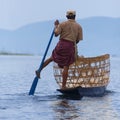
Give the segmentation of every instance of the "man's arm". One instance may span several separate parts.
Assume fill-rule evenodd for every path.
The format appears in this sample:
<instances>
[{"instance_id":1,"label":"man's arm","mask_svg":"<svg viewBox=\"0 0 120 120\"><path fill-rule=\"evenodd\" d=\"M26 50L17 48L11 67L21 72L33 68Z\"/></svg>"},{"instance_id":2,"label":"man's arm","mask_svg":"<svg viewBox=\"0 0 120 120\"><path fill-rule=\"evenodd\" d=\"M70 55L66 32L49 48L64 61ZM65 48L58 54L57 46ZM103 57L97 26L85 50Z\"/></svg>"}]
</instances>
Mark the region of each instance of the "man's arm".
<instances>
[{"instance_id":1,"label":"man's arm","mask_svg":"<svg viewBox=\"0 0 120 120\"><path fill-rule=\"evenodd\" d=\"M58 29L59 25L59 21L57 19L54 23L55 27L54 33L56 37L59 35L59 29L58 31L59 27Z\"/></svg>"},{"instance_id":2,"label":"man's arm","mask_svg":"<svg viewBox=\"0 0 120 120\"><path fill-rule=\"evenodd\" d=\"M80 26L77 39L76 42L77 43L79 43L80 40L83 40L83 36L82 27Z\"/></svg>"}]
</instances>

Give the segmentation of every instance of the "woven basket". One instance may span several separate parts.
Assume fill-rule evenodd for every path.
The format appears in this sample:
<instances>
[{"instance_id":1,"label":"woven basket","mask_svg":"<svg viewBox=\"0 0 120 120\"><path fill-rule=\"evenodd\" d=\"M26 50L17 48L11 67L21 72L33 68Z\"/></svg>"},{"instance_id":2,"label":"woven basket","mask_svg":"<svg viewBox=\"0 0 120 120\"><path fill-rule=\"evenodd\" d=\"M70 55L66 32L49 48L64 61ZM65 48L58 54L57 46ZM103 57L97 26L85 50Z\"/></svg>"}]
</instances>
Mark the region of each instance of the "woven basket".
<instances>
[{"instance_id":1,"label":"woven basket","mask_svg":"<svg viewBox=\"0 0 120 120\"><path fill-rule=\"evenodd\" d=\"M95 57L90 57L86 58L82 57L78 57L76 62L71 65L70 65L69 69L68 74L66 85L67 88L72 88L81 87L79 86L84 87L94 87L103 86L107 86L107 85L109 82L110 66L110 55L108 54L104 54L106 55L103 55ZM56 81L60 88L62 87L62 75L63 69L58 67L58 66L55 62L53 66L54 76Z\"/></svg>"}]
</instances>

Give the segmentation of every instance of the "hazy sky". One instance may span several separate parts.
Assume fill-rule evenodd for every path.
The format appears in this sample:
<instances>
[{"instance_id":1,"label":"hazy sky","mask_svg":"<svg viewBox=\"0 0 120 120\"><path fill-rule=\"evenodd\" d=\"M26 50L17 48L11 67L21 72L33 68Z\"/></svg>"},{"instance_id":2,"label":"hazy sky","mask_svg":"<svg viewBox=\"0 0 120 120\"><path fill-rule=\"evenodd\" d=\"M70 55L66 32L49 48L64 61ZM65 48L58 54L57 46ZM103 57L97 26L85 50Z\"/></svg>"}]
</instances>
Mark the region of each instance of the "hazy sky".
<instances>
[{"instance_id":1,"label":"hazy sky","mask_svg":"<svg viewBox=\"0 0 120 120\"><path fill-rule=\"evenodd\" d=\"M116 17L120 17L120 0L0 0L0 29L6 29L13 30L18 28L24 25L31 23L40 21L49 20L54 19L52 20L59 19L66 19L65 16L66 11L69 10L76 10L77 15L77 19L80 18L84 18L94 16L101 16Z\"/></svg>"}]
</instances>

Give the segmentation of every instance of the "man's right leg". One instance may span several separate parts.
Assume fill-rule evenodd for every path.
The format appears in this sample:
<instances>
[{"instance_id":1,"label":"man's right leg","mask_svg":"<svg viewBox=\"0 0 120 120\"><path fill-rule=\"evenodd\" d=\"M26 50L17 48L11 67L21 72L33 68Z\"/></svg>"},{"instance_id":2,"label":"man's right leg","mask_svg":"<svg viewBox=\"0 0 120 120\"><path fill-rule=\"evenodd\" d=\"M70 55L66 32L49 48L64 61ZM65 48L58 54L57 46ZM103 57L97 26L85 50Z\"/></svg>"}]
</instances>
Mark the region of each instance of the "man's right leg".
<instances>
[{"instance_id":1,"label":"man's right leg","mask_svg":"<svg viewBox=\"0 0 120 120\"><path fill-rule=\"evenodd\" d=\"M40 78L40 74L42 69L46 67L49 63L53 61L52 57L49 58L44 62L41 70L40 71L36 70L35 72L38 78Z\"/></svg>"}]
</instances>

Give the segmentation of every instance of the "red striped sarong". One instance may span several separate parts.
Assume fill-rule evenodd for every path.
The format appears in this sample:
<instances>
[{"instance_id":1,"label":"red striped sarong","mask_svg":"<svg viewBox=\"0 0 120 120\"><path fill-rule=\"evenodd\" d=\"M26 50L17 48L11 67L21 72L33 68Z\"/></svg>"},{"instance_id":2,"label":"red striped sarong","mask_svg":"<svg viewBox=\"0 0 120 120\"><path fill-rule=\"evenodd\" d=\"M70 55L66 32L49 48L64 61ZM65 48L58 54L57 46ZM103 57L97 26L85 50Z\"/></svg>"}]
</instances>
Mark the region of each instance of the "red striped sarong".
<instances>
[{"instance_id":1,"label":"red striped sarong","mask_svg":"<svg viewBox=\"0 0 120 120\"><path fill-rule=\"evenodd\" d=\"M75 60L75 51L74 42L73 42L66 40L62 39L61 41L60 39L52 53L52 55L53 61L57 63L59 67L63 68L64 66L68 66L74 62Z\"/></svg>"}]
</instances>

